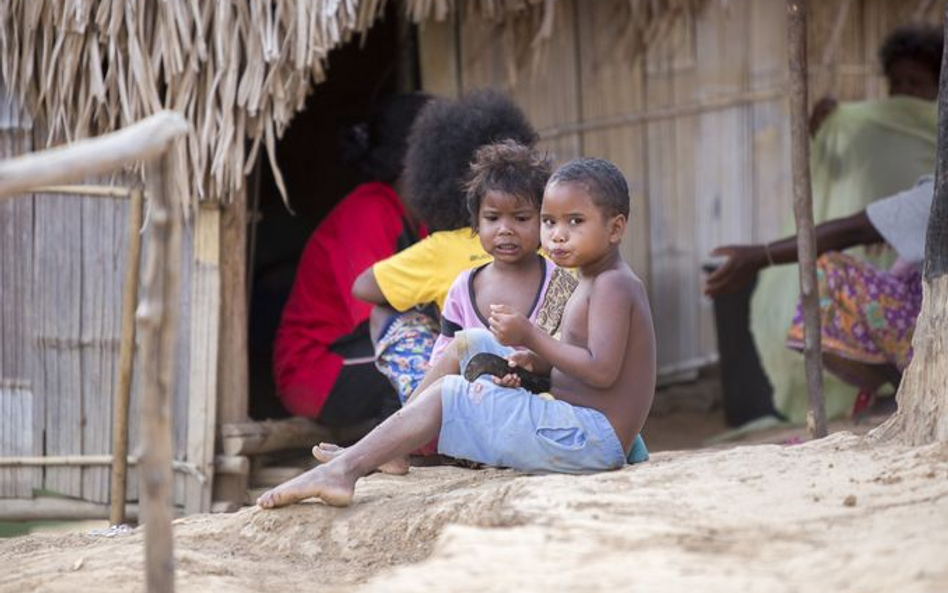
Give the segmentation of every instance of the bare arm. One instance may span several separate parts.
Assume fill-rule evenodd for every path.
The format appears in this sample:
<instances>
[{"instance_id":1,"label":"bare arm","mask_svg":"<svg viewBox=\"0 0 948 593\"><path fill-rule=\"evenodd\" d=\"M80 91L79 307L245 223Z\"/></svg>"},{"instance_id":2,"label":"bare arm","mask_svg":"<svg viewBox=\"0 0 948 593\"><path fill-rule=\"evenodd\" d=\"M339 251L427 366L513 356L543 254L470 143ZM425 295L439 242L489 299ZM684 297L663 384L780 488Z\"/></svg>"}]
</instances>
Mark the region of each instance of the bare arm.
<instances>
[{"instance_id":1,"label":"bare arm","mask_svg":"<svg viewBox=\"0 0 948 593\"><path fill-rule=\"evenodd\" d=\"M771 260L774 265L794 262L798 261L796 236L791 236L766 245L725 246L716 248L711 254L727 256L728 260L706 278L704 290L705 294L712 297L722 293L734 292L747 284L759 270L771 264ZM844 249L858 245L865 245L882 242L883 238L871 223L864 210L853 215L824 222L816 227L817 254Z\"/></svg>"},{"instance_id":2,"label":"bare arm","mask_svg":"<svg viewBox=\"0 0 948 593\"><path fill-rule=\"evenodd\" d=\"M370 266L359 275L354 282L352 288L352 293L356 298L369 303L377 305L387 305L387 301L374 275L373 268Z\"/></svg>"},{"instance_id":3,"label":"bare arm","mask_svg":"<svg viewBox=\"0 0 948 593\"><path fill-rule=\"evenodd\" d=\"M555 339L525 320L522 315L500 312L491 314L491 329L502 343L522 345L530 349L561 372L597 389L609 388L619 378L626 350L632 303L629 293L636 288L631 285L633 281L617 272L606 272L597 277L588 305L588 334L586 347L572 345Z\"/></svg>"}]
</instances>

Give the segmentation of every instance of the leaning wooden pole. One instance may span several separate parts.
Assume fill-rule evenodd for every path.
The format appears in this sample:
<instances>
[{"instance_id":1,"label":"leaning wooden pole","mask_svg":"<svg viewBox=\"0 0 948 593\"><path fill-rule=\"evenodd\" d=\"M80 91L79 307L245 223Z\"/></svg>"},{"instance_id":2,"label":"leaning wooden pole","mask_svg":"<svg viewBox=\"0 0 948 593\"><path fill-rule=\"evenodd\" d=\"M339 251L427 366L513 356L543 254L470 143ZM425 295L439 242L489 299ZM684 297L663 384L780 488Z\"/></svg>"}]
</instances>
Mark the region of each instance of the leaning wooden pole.
<instances>
[{"instance_id":1,"label":"leaning wooden pole","mask_svg":"<svg viewBox=\"0 0 948 593\"><path fill-rule=\"evenodd\" d=\"M125 515L127 484L128 423L135 343L135 308L137 300L140 270L141 238L140 232L143 216L143 189L135 186L130 193L128 228L129 245L127 255L123 293L119 363L113 405L113 460L111 480L111 492L110 525L119 525L125 522Z\"/></svg>"},{"instance_id":2,"label":"leaning wooden pole","mask_svg":"<svg viewBox=\"0 0 948 593\"><path fill-rule=\"evenodd\" d=\"M816 245L812 207L811 184L809 166L808 98L806 31L806 0L788 0L788 45L792 172L794 211L796 224L801 297L804 316L804 351L809 407L807 417L807 427L811 438L820 438L828 435L822 384L821 336L819 306L816 277Z\"/></svg>"},{"instance_id":3,"label":"leaning wooden pole","mask_svg":"<svg viewBox=\"0 0 948 593\"><path fill-rule=\"evenodd\" d=\"M146 585L148 593L171 593L174 588L174 573L172 527L172 511L173 499L171 406L175 358L174 345L178 319L179 279L181 240L181 214L175 210L171 187L171 155L167 153L159 159L151 162L146 172L149 188L149 225L142 299L137 314L141 343L139 364L142 378L142 414L141 421L144 447L140 469L142 517L145 525Z\"/></svg>"}]
</instances>

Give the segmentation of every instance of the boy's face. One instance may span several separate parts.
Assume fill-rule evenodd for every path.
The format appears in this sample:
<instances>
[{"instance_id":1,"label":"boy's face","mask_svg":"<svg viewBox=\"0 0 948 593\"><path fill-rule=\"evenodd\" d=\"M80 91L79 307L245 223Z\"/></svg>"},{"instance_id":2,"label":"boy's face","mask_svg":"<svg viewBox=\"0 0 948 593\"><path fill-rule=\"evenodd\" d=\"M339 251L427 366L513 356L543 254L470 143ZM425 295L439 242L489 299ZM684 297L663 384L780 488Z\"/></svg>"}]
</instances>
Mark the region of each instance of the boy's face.
<instances>
[{"instance_id":1,"label":"boy's face","mask_svg":"<svg viewBox=\"0 0 948 593\"><path fill-rule=\"evenodd\" d=\"M594 262L611 253L620 242L625 226L625 217L621 215L607 217L582 185L573 183L554 183L546 188L541 211L541 233L543 248L558 266L573 268L579 268Z\"/></svg>"},{"instance_id":2,"label":"boy's face","mask_svg":"<svg viewBox=\"0 0 948 593\"><path fill-rule=\"evenodd\" d=\"M536 253L539 242L540 228L537 209L527 201L503 192L490 190L485 195L481 203L478 218L478 236L485 251L493 256L494 260L509 263L516 263Z\"/></svg>"}]
</instances>

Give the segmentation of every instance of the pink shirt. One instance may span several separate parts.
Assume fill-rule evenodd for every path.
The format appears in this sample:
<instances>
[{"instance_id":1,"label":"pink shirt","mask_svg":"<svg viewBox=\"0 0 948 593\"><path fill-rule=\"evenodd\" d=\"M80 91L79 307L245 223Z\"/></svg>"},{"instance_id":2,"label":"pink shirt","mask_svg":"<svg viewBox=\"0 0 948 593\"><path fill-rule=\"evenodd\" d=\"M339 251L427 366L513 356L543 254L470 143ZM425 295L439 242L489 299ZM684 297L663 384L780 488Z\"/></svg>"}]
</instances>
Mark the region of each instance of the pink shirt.
<instances>
[{"instance_id":1,"label":"pink shirt","mask_svg":"<svg viewBox=\"0 0 948 593\"><path fill-rule=\"evenodd\" d=\"M452 341L455 333L464 329L479 328L489 329L489 323L487 319L483 318L477 309L474 288L474 277L490 263L475 268L461 272L455 280L449 290L442 313L441 326L441 332L433 348L430 361L433 365L441 353ZM535 323L537 314L542 305L543 295L545 295L556 265L543 257L544 266L542 282L536 295L528 319Z\"/></svg>"}]
</instances>

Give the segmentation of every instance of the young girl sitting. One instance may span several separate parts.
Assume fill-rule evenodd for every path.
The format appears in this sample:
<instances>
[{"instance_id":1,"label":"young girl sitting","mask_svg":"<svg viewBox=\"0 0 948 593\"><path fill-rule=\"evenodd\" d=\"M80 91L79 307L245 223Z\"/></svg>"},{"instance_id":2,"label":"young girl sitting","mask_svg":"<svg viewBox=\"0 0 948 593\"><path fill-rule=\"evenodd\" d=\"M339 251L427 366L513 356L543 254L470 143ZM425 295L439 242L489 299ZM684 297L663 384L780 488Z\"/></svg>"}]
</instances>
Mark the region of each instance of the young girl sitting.
<instances>
[{"instance_id":1,"label":"young girl sitting","mask_svg":"<svg viewBox=\"0 0 948 593\"><path fill-rule=\"evenodd\" d=\"M472 228L485 252L492 256L492 262L461 272L449 290L441 318L441 331L432 351L431 362L435 361L452 340L457 331L474 328L489 329L490 305L506 304L551 334L555 332L565 303L576 284L575 278L538 253L540 238L539 214L543 191L551 172L550 160L532 149L508 140L482 147L477 151L465 189Z\"/></svg>"}]
</instances>

